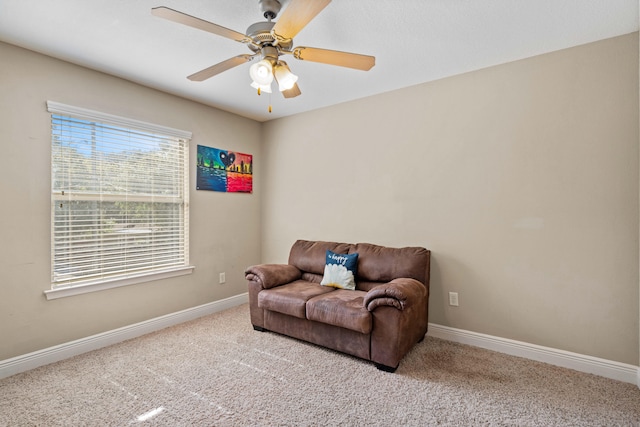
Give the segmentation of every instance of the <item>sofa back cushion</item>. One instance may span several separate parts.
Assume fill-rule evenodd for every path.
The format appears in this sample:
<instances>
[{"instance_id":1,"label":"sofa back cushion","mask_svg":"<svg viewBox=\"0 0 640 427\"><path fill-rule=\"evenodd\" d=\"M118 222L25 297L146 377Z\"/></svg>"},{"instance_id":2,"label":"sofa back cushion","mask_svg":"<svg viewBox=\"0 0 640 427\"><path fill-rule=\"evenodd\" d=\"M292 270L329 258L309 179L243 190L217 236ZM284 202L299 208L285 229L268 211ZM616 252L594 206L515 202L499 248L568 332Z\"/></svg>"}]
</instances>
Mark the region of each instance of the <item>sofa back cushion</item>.
<instances>
[{"instance_id":1,"label":"sofa back cushion","mask_svg":"<svg viewBox=\"0 0 640 427\"><path fill-rule=\"evenodd\" d=\"M297 240L292 246L289 258L289 264L295 266L303 272L302 279L320 283L324 270L327 250L337 253L358 253L358 271L356 279L356 285L358 289L367 291L378 283L385 283L397 278L403 277L414 278L429 287L429 273L430 251L421 247L392 248L365 243L354 244L318 241Z\"/></svg>"},{"instance_id":2,"label":"sofa back cushion","mask_svg":"<svg viewBox=\"0 0 640 427\"><path fill-rule=\"evenodd\" d=\"M358 280L365 282L388 282L394 279L403 277L416 279L428 287L429 283L429 273L430 251L421 247L415 247L393 248L364 243L359 243L351 246L350 253L359 253L358 274Z\"/></svg>"},{"instance_id":3,"label":"sofa back cushion","mask_svg":"<svg viewBox=\"0 0 640 427\"><path fill-rule=\"evenodd\" d=\"M322 277L326 262L326 251L329 250L335 253L342 254L350 253L349 251L352 245L344 243L299 240L294 243L291 249L288 263L296 267L303 272L316 274Z\"/></svg>"}]
</instances>

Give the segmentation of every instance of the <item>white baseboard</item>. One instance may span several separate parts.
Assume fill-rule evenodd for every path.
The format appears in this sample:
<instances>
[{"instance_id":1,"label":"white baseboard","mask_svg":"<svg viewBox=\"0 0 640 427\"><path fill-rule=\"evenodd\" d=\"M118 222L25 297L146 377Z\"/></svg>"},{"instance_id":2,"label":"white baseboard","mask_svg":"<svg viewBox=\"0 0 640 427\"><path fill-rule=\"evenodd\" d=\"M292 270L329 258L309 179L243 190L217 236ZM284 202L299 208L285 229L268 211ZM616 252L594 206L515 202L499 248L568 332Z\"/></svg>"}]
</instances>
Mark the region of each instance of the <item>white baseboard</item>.
<instances>
[{"instance_id":1,"label":"white baseboard","mask_svg":"<svg viewBox=\"0 0 640 427\"><path fill-rule=\"evenodd\" d=\"M479 333L458 329L430 323L427 335L434 337L487 349L499 352L576 370L582 372L589 373L624 382L635 384L640 388L640 367L636 366L566 351Z\"/></svg>"},{"instance_id":2,"label":"white baseboard","mask_svg":"<svg viewBox=\"0 0 640 427\"><path fill-rule=\"evenodd\" d=\"M48 364L137 337L171 326L175 325L237 306L248 302L248 292L236 296L198 306L113 330L91 336L12 358L0 361L0 379Z\"/></svg>"},{"instance_id":3,"label":"white baseboard","mask_svg":"<svg viewBox=\"0 0 640 427\"><path fill-rule=\"evenodd\" d=\"M239 295L188 309L120 328L12 358L0 361L0 379L81 354L153 332L171 326L231 308L248 302L248 293ZM547 363L634 384L640 387L640 367L537 345L444 326L430 323L428 335L434 337Z\"/></svg>"}]
</instances>

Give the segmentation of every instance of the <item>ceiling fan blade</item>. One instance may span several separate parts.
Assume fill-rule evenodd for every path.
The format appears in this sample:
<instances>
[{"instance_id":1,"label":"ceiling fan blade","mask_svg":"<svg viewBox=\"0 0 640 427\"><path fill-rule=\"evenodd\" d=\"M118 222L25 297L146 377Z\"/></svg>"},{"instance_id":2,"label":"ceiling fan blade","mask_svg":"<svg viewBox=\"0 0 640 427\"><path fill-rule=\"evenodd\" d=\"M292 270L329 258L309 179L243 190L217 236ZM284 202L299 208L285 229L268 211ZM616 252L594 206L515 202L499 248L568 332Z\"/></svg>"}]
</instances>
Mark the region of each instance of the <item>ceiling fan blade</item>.
<instances>
[{"instance_id":1,"label":"ceiling fan blade","mask_svg":"<svg viewBox=\"0 0 640 427\"><path fill-rule=\"evenodd\" d=\"M332 1L330 0L292 0L286 8L272 29L272 33L277 40L288 40L292 39L318 14Z\"/></svg>"},{"instance_id":2,"label":"ceiling fan blade","mask_svg":"<svg viewBox=\"0 0 640 427\"><path fill-rule=\"evenodd\" d=\"M156 16L175 22L195 28L237 41L246 44L251 43L251 39L244 34L238 32L184 13L162 6L153 8L152 8L151 13Z\"/></svg>"},{"instance_id":3,"label":"ceiling fan blade","mask_svg":"<svg viewBox=\"0 0 640 427\"><path fill-rule=\"evenodd\" d=\"M290 89L281 92L285 98L293 98L300 95L302 93L301 92L296 82L293 87Z\"/></svg>"},{"instance_id":4,"label":"ceiling fan blade","mask_svg":"<svg viewBox=\"0 0 640 427\"><path fill-rule=\"evenodd\" d=\"M255 55L243 54L229 59L202 70L187 77L190 81L203 81L212 77L227 70L247 62L251 61Z\"/></svg>"},{"instance_id":5,"label":"ceiling fan blade","mask_svg":"<svg viewBox=\"0 0 640 427\"><path fill-rule=\"evenodd\" d=\"M323 49L308 47L297 47L293 50L293 54L296 59L305 60L356 69L366 71L370 70L375 64L375 57L371 56L345 52Z\"/></svg>"}]
</instances>

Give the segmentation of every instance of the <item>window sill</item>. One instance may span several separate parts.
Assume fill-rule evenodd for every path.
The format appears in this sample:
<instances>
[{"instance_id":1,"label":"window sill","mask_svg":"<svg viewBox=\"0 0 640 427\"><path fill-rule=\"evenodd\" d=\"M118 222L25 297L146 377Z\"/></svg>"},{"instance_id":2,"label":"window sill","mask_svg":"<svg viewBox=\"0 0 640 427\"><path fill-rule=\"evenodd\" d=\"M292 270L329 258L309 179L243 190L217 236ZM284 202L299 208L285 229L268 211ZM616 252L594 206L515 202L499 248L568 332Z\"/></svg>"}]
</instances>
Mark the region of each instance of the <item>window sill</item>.
<instances>
[{"instance_id":1,"label":"window sill","mask_svg":"<svg viewBox=\"0 0 640 427\"><path fill-rule=\"evenodd\" d=\"M184 267L153 273L107 281L103 281L95 283L65 287L61 287L44 291L47 300L55 299L88 293L100 291L113 288L141 283L174 277L191 274L195 268L195 266Z\"/></svg>"}]
</instances>

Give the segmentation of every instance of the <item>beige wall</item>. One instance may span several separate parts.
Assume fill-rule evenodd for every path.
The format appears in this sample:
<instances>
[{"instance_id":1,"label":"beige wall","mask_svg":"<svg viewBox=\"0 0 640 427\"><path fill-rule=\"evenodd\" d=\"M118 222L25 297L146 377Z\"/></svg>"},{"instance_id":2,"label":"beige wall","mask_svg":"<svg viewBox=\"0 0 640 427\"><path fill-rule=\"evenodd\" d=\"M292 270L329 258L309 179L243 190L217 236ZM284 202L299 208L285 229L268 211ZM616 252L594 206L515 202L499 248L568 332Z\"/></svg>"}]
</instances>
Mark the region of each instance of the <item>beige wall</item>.
<instances>
[{"instance_id":1,"label":"beige wall","mask_svg":"<svg viewBox=\"0 0 640 427\"><path fill-rule=\"evenodd\" d=\"M15 47L0 42L0 193L3 204L0 213L0 360L8 358L246 292L243 272L245 267L260 262L260 184L261 124L256 122ZM194 132L190 148L191 166L195 163L196 148L199 144L254 154L256 176L253 194L229 194L195 190L195 169L191 170L190 252L191 262L196 268L192 275L48 301L42 293L50 284L50 118L45 105L47 99ZM226 271L227 285L218 285L218 272Z\"/></svg>"},{"instance_id":2,"label":"beige wall","mask_svg":"<svg viewBox=\"0 0 640 427\"><path fill-rule=\"evenodd\" d=\"M0 188L5 207L0 213L0 360L245 292L242 269L255 262L285 262L291 243L298 238L369 242L391 245L423 245L433 250L431 322L639 365L638 218L639 177L638 172L638 33L397 91L262 124L12 46L0 43ZM254 195L201 192L194 190L195 170L191 174L191 259L197 270L191 275L46 302L42 292L49 287L50 127L46 99L192 131L191 165L197 143L255 154ZM448 291L460 292L460 307L446 305ZM217 274L226 270L228 285L217 285Z\"/></svg>"},{"instance_id":3,"label":"beige wall","mask_svg":"<svg viewBox=\"0 0 640 427\"><path fill-rule=\"evenodd\" d=\"M637 365L639 361L638 198L638 33L507 64L266 123L264 127L263 166L268 171L263 178L262 253L264 262L284 262L295 238L377 243L392 246L421 245L433 250L430 322ZM447 299L449 291L459 292L460 307L448 307Z\"/></svg>"}]
</instances>

